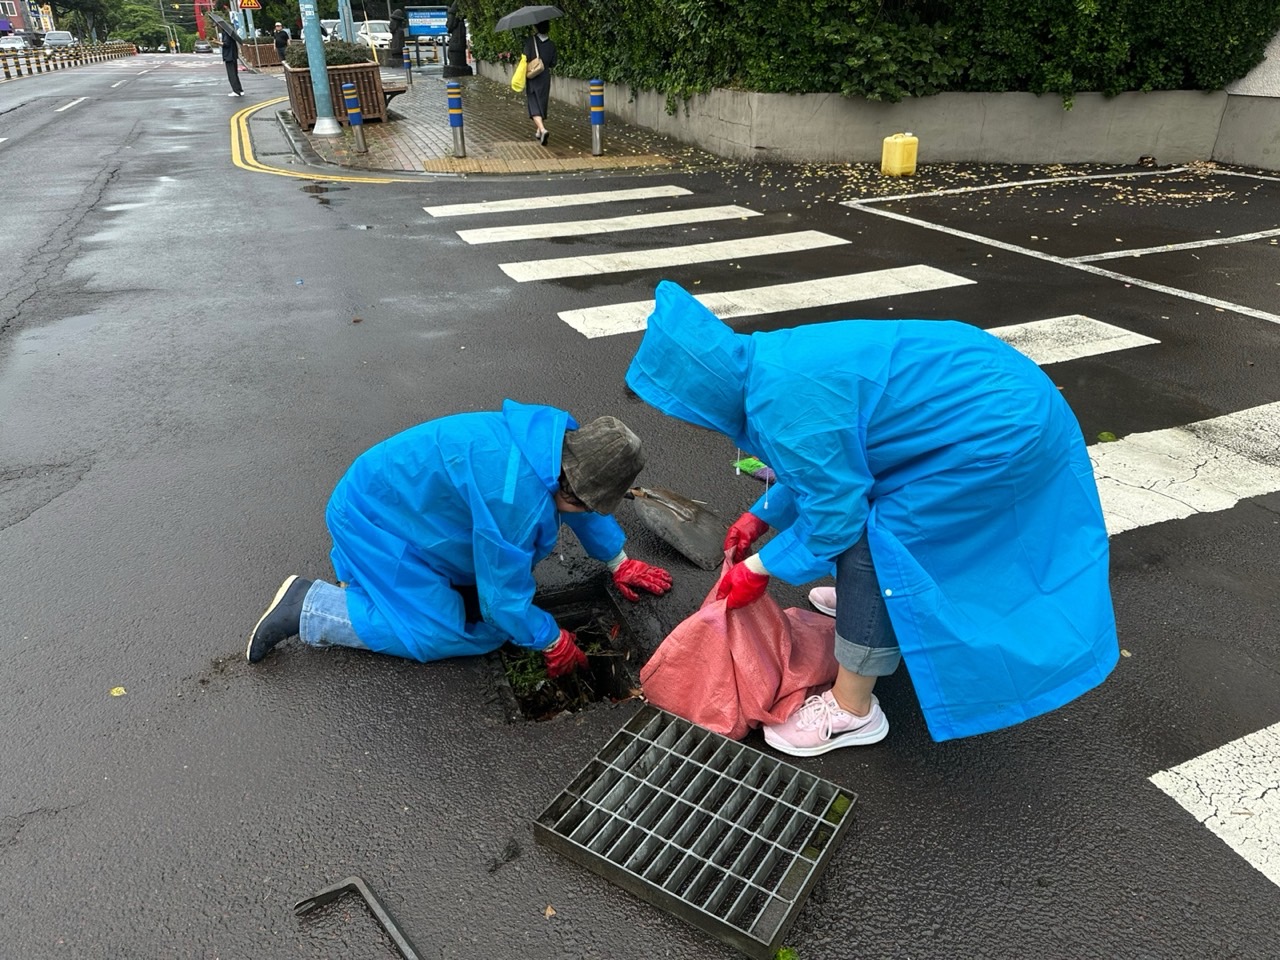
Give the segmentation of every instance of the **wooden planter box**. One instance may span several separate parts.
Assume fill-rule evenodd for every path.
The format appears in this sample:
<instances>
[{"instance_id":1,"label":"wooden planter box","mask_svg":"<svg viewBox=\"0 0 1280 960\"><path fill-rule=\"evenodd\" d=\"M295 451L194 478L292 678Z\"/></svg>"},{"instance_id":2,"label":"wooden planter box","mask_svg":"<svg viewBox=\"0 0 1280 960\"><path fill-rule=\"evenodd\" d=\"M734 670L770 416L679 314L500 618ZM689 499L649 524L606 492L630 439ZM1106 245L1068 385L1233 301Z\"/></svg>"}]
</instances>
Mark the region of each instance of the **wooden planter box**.
<instances>
[{"instance_id":1,"label":"wooden planter box","mask_svg":"<svg viewBox=\"0 0 1280 960\"><path fill-rule=\"evenodd\" d=\"M384 120L387 116L387 103L378 64L370 63L327 67L331 99L337 121L345 126L347 118L342 89L343 83L351 83L355 85L362 116L365 121ZM309 68L293 68L285 64L284 69L291 109L297 122L305 130L313 129L316 121L316 110Z\"/></svg>"},{"instance_id":2,"label":"wooden planter box","mask_svg":"<svg viewBox=\"0 0 1280 960\"><path fill-rule=\"evenodd\" d=\"M241 43L241 56L247 64L256 67L281 66L281 61L273 43Z\"/></svg>"}]
</instances>

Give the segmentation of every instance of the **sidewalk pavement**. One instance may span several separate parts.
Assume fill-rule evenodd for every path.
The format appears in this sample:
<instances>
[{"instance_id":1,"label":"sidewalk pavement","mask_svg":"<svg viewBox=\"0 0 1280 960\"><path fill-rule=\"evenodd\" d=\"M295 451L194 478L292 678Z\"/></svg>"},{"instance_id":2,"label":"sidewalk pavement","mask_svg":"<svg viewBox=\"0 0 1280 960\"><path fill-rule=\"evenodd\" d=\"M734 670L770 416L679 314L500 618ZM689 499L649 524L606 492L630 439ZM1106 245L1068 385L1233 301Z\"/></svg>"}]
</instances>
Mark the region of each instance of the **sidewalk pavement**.
<instances>
[{"instance_id":1,"label":"sidewalk pavement","mask_svg":"<svg viewBox=\"0 0 1280 960\"><path fill-rule=\"evenodd\" d=\"M546 123L550 139L544 148L535 141L524 95L513 92L505 85L477 76L455 78L461 84L466 158L453 157L453 135L448 120L446 82L437 66L413 69L413 81L406 92L391 99L389 121L363 123L367 153L356 153L353 133L346 126L339 137L323 137L295 128L294 136L305 141L323 161L360 171L410 171L452 174L516 174L702 166L719 162L713 155L609 118L606 110L601 156L591 154L591 133L587 110L552 101ZM405 72L384 67L384 75L402 80ZM278 68L258 68L259 74L282 74Z\"/></svg>"}]
</instances>

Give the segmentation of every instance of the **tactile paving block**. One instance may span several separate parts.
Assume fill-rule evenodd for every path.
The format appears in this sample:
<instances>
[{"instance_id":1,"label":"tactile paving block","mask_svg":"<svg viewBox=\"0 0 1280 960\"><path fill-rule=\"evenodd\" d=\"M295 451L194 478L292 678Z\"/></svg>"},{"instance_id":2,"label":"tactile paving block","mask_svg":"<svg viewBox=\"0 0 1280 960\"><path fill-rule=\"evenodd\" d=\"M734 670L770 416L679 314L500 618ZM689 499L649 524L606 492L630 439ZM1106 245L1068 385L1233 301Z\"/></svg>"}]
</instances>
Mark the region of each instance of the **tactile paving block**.
<instances>
[{"instance_id":1,"label":"tactile paving block","mask_svg":"<svg viewBox=\"0 0 1280 960\"><path fill-rule=\"evenodd\" d=\"M771 960L850 824L855 794L771 756L721 736L648 704L641 708L534 822L535 838L645 900L672 913L752 957Z\"/></svg>"}]
</instances>

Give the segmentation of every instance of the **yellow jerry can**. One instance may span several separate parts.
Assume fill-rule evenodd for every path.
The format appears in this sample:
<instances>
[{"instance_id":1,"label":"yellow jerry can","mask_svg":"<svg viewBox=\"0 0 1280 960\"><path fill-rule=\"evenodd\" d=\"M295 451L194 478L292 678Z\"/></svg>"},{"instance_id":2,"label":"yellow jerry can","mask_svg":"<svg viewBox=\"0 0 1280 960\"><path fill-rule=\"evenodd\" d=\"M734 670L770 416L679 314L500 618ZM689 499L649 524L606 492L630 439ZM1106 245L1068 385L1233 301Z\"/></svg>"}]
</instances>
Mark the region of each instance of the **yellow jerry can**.
<instances>
[{"instance_id":1,"label":"yellow jerry can","mask_svg":"<svg viewBox=\"0 0 1280 960\"><path fill-rule=\"evenodd\" d=\"M911 132L894 134L884 138L883 143L881 172L886 175L897 176L914 174L916 167L918 140Z\"/></svg>"}]
</instances>

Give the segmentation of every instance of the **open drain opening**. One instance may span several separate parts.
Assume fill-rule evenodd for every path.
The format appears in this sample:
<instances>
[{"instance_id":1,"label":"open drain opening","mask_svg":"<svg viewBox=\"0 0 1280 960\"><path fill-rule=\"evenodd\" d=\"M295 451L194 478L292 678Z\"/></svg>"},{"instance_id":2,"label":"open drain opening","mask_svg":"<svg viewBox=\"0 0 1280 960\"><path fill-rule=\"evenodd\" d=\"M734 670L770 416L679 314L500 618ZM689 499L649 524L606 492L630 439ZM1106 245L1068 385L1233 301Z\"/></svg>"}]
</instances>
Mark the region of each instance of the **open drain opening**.
<instances>
[{"instance_id":1,"label":"open drain opening","mask_svg":"<svg viewBox=\"0 0 1280 960\"><path fill-rule=\"evenodd\" d=\"M622 701L638 695L639 684L631 665L632 652L636 647L633 634L620 608L605 586L606 578L600 578L555 594L536 597L534 602L553 616L559 626L576 634L578 647L587 655L588 667L558 679L547 676L543 652L507 644L491 657L497 686L510 720L546 720L565 712L577 712L592 703Z\"/></svg>"}]
</instances>

